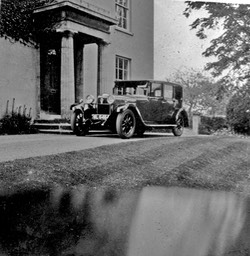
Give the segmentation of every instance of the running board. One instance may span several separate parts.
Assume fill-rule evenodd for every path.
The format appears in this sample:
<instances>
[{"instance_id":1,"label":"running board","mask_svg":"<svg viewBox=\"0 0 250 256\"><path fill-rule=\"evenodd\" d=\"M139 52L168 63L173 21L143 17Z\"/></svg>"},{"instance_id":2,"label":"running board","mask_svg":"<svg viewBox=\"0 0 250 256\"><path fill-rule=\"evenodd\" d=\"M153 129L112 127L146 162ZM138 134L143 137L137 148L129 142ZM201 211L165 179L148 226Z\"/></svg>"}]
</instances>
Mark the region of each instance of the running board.
<instances>
[{"instance_id":1,"label":"running board","mask_svg":"<svg viewBox=\"0 0 250 256\"><path fill-rule=\"evenodd\" d=\"M149 125L151 124L146 124L146 127L151 128L156 128L154 129L161 128L173 128L178 126L175 124L153 124Z\"/></svg>"}]
</instances>

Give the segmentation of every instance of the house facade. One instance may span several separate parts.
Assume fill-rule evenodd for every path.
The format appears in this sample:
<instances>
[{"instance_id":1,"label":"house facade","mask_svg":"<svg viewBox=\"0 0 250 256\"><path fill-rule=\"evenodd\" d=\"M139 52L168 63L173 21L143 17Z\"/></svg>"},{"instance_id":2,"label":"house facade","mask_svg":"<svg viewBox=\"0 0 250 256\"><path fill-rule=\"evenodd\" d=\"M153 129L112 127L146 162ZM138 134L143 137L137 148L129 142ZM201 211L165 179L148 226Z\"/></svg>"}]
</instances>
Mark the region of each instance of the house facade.
<instances>
[{"instance_id":1,"label":"house facade","mask_svg":"<svg viewBox=\"0 0 250 256\"><path fill-rule=\"evenodd\" d=\"M55 32L48 35L41 35L38 49L0 38L0 115L6 112L7 100L11 103L13 98L15 99L15 107L21 105L31 109L32 118L40 119L68 118L70 114L70 105L90 94L96 96L102 93L111 93L115 80L140 79L153 79L153 41L154 11L153 0L72 0L68 1L58 1L53 4L34 10L34 21L39 21L45 19L56 18Z\"/></svg>"}]
</instances>

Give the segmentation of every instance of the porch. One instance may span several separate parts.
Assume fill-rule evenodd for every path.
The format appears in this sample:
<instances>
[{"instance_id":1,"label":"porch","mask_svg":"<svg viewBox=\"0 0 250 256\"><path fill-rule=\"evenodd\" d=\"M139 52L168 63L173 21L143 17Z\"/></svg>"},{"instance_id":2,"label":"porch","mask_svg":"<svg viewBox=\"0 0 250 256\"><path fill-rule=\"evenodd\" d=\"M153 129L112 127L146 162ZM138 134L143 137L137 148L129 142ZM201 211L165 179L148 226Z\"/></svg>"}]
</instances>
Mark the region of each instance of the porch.
<instances>
[{"instance_id":1,"label":"porch","mask_svg":"<svg viewBox=\"0 0 250 256\"><path fill-rule=\"evenodd\" d=\"M84 90L88 86L95 87L93 90L97 96L100 94L103 75L102 67L104 63L103 53L105 48L110 44L110 27L116 24L116 19L112 16L112 12L110 12L83 1L61 1L61 2L37 9L34 11L36 22L43 20L49 20L54 28L53 32L41 35L40 40L40 84L37 90L37 111L39 119L66 119L70 117L70 105L84 97ZM85 57L84 50L90 45L95 45L97 59L96 62L96 84L88 85L84 83L84 78L86 74L84 71L84 61Z\"/></svg>"}]
</instances>

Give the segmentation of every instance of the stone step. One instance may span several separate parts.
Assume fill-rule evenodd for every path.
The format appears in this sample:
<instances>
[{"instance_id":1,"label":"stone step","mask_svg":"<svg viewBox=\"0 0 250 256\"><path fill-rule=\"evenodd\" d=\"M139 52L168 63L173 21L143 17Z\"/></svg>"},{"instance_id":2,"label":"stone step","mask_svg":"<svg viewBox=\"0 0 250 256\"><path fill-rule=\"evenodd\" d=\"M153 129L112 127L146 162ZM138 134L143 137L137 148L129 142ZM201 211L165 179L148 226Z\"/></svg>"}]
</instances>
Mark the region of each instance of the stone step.
<instances>
[{"instance_id":1,"label":"stone step","mask_svg":"<svg viewBox=\"0 0 250 256\"><path fill-rule=\"evenodd\" d=\"M38 129L52 129L50 130L58 129L67 130L71 130L71 128L70 124L66 123L34 123L33 126Z\"/></svg>"},{"instance_id":2,"label":"stone step","mask_svg":"<svg viewBox=\"0 0 250 256\"><path fill-rule=\"evenodd\" d=\"M73 134L70 124L65 122L61 123L62 122L53 122L49 120L35 120L33 126L36 129L41 133L46 133L63 134Z\"/></svg>"}]
</instances>

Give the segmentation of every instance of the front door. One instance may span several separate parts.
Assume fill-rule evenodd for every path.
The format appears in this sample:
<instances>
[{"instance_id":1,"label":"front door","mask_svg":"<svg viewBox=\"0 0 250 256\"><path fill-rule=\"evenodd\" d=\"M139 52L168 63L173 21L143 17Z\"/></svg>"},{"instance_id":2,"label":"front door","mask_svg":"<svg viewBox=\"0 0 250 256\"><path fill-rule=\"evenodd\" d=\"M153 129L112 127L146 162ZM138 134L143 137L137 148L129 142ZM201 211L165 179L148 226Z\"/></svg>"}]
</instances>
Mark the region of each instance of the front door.
<instances>
[{"instance_id":1,"label":"front door","mask_svg":"<svg viewBox=\"0 0 250 256\"><path fill-rule=\"evenodd\" d=\"M60 115L60 62L61 57L60 50L60 41L56 39L52 40L45 40L41 45L41 103L41 110L47 113L47 114Z\"/></svg>"}]
</instances>

